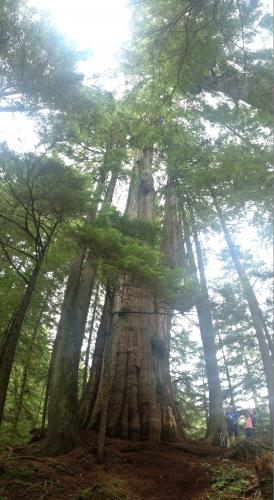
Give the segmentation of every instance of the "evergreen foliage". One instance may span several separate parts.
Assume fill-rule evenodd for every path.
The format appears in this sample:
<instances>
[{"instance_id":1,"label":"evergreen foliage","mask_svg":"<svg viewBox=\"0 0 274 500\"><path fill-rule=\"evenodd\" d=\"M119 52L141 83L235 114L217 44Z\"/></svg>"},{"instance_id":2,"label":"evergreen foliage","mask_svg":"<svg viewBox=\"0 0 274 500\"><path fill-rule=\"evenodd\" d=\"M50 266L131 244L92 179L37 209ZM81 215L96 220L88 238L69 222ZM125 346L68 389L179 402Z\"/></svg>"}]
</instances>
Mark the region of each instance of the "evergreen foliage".
<instances>
[{"instance_id":1,"label":"evergreen foliage","mask_svg":"<svg viewBox=\"0 0 274 500\"><path fill-rule=\"evenodd\" d=\"M149 294L155 308L147 313L170 317L172 332L161 352L170 352L170 370L186 435L195 438L203 437L210 417L209 386L206 373L206 355L199 338L199 323L194 307L202 303L213 320L213 337L224 406L233 400L236 406L256 406L258 421L256 432L263 436L269 432L268 393L270 384L247 291L252 289L257 305L257 315L268 357L273 368L273 334L271 330L271 272L257 254L269 241L272 205L271 127L269 110L271 66L269 49L253 49L254 39L262 29L269 30L269 19L257 0L187 2L176 0L132 1L133 19L133 40L124 51L120 70L127 82L123 95L119 99L93 82L87 84L77 70L77 64L83 58L50 22L20 0L3 0L0 6L0 111L28 112L39 118L39 134L46 153L15 153L2 143L0 154L0 338L2 350L10 338L10 329L34 272L36 281L18 333L5 407L3 430L3 442L27 440L29 429L41 425L54 344L60 316L66 307L65 288L70 284L71 266L79 257L79 275L71 289L74 302L82 307L81 288L92 269L99 292L92 325L95 333L102 329L115 346L115 313L131 312L110 309L111 321L104 318L103 295L106 291L108 300L122 301L125 285ZM90 383L95 379L96 343L93 358L87 353L88 325L79 344L80 365L74 368L80 401L81 391L85 360L89 361ZM242 273L236 273L231 248L222 250L224 226L228 229ZM153 149L152 173L137 159L136 150ZM121 213L128 189L134 199L139 214ZM249 227L255 236L257 251L248 252L242 240ZM233 478L234 471L215 484L215 491L222 491ZM153 215L147 216L146 195L154 206ZM91 325L91 308L84 311L86 324ZM220 277L210 276L215 266L220 266ZM238 491L244 485L245 473L239 480ZM196 245L196 257L191 258L190 249ZM167 239L173 255L164 246ZM202 248L198 256L197 239Z\"/></svg>"}]
</instances>

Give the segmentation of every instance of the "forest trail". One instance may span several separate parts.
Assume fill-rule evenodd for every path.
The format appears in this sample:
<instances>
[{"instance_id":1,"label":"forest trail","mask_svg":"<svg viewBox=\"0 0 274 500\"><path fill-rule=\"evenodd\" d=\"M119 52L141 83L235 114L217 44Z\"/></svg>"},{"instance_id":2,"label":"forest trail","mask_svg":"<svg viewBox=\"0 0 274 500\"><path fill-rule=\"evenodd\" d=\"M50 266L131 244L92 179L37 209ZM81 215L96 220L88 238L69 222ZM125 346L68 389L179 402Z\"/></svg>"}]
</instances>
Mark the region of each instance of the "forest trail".
<instances>
[{"instance_id":1,"label":"forest trail","mask_svg":"<svg viewBox=\"0 0 274 500\"><path fill-rule=\"evenodd\" d=\"M113 439L106 439L105 460L104 464L97 464L94 444L96 436L92 433L86 435L80 447L68 454L55 458L38 457L38 444L6 449L0 458L0 500L38 499L57 500L61 499L86 500L191 500L253 498L267 499L260 491L254 465L246 462L234 461L225 458L223 449L208 447L203 444L189 444L189 451L177 450L171 444L152 447L144 443L133 444L128 441Z\"/></svg>"}]
</instances>

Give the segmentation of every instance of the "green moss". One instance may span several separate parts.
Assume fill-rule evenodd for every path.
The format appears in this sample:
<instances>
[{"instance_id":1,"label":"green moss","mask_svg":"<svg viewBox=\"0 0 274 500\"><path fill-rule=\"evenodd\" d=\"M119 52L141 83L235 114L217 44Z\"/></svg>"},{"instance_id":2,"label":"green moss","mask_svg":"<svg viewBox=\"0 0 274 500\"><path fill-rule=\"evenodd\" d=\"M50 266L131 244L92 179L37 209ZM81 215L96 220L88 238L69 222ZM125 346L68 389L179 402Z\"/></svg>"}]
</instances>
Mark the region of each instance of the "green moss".
<instances>
[{"instance_id":1,"label":"green moss","mask_svg":"<svg viewBox=\"0 0 274 500\"><path fill-rule=\"evenodd\" d=\"M130 500L130 498L125 492L125 482L121 480L117 479L113 479L109 480L104 480L96 482L93 486L82 491L79 494L74 500Z\"/></svg>"},{"instance_id":2,"label":"green moss","mask_svg":"<svg viewBox=\"0 0 274 500\"><path fill-rule=\"evenodd\" d=\"M232 463L226 467L221 469L217 469L215 472L212 488L213 492L212 496L212 500L223 500L237 498L242 498L252 482L254 481L254 477L249 469L235 467Z\"/></svg>"}]
</instances>

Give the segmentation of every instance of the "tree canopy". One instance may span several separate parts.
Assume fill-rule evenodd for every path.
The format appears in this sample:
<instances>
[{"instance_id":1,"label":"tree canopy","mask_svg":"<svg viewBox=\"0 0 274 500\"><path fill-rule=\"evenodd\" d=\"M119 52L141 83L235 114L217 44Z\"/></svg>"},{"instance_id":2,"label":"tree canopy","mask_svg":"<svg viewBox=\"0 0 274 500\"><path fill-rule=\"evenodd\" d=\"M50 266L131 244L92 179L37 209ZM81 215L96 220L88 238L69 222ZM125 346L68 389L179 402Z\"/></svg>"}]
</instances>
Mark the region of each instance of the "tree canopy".
<instances>
[{"instance_id":1,"label":"tree canopy","mask_svg":"<svg viewBox=\"0 0 274 500\"><path fill-rule=\"evenodd\" d=\"M175 441L204 437L210 444L219 445L220 431L226 433L225 407L230 403L239 410L256 407L259 436L269 435L274 419L273 334L271 330L271 268L264 258L271 239L272 189L270 93L272 68L270 50L257 43L262 31L269 32L269 17L258 0L153 0L128 2L132 12L132 38L123 49L117 71L124 82L121 96L106 90L95 78L86 81L77 66L84 57L56 28L51 20L22 0L2 0L0 7L0 113L15 112L32 116L40 136L40 149L17 153L2 142L0 152L0 257L1 261L0 312L0 417L4 431L4 442L26 440L31 427L39 427L45 453L55 455L71 450L79 441L80 429L98 432L98 454L101 461L105 435L152 442Z\"/></svg>"}]
</instances>

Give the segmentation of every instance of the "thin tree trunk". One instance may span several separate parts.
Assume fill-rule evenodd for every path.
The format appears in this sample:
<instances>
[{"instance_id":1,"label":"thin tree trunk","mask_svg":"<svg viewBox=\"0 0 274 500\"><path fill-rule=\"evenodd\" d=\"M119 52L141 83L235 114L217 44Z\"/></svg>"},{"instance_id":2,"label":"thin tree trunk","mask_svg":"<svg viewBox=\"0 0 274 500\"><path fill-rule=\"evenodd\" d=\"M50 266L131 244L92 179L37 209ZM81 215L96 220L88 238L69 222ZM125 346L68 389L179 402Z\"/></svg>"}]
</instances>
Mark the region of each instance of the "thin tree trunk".
<instances>
[{"instance_id":1,"label":"thin tree trunk","mask_svg":"<svg viewBox=\"0 0 274 500\"><path fill-rule=\"evenodd\" d=\"M25 317L30 305L32 297L43 261L48 247L55 230L56 226L55 226L47 241L44 245L26 288L21 302L19 307L13 316L12 320L5 335L5 338L0 355L0 426L2 421L9 381L15 354L17 345L20 335Z\"/></svg>"},{"instance_id":2,"label":"thin tree trunk","mask_svg":"<svg viewBox=\"0 0 274 500\"><path fill-rule=\"evenodd\" d=\"M114 335L115 331L112 327L112 324L110 323L106 334L105 341L105 345L103 361L102 366L102 377L101 400L102 398L101 408L99 428L97 446L97 455L99 463L103 463L104 453L104 446L107 424L108 412L112 379L114 375L115 366L116 348L117 336ZM109 294L108 295L108 300L111 305L111 309L113 309ZM111 314L111 320L113 317Z\"/></svg>"},{"instance_id":3,"label":"thin tree trunk","mask_svg":"<svg viewBox=\"0 0 274 500\"><path fill-rule=\"evenodd\" d=\"M224 234L230 253L233 262L244 292L245 297L247 301L255 330L260 351L265 374L268 392L268 393L271 427L271 431L273 432L274 418L274 373L273 360L269 351L269 347L266 340L262 323L262 314L257 299L250 283L246 275L238 255L237 250L231 237L221 210L219 206L215 195L211 189L211 194Z\"/></svg>"},{"instance_id":4,"label":"thin tree trunk","mask_svg":"<svg viewBox=\"0 0 274 500\"><path fill-rule=\"evenodd\" d=\"M226 377L227 378L229 394L230 398L230 402L234 409L236 407L235 405L235 401L233 388L230 375L227 361L226 356L224 351L224 347L223 343L219 330L217 330L218 334L219 342L221 348L222 354Z\"/></svg>"},{"instance_id":5,"label":"thin tree trunk","mask_svg":"<svg viewBox=\"0 0 274 500\"><path fill-rule=\"evenodd\" d=\"M272 337L269 332L265 319L257 301L256 297L255 297L258 307L258 312L259 316L261 319L262 327L264 331L268 344L269 349L271 353L273 363L274 361L274 342ZM251 286L252 292L253 290Z\"/></svg>"},{"instance_id":6,"label":"thin tree trunk","mask_svg":"<svg viewBox=\"0 0 274 500\"><path fill-rule=\"evenodd\" d=\"M201 292L196 301L196 307L204 353L206 371L208 383L209 397L208 419L206 437L214 444L218 444L219 434L219 430L223 428L224 424L223 402L217 357L217 351L215 341L215 334L212 321L211 308L208 293L207 283L205 273L203 259L202 250L194 222L192 220L192 228L196 252L200 279L199 279L190 237L190 231L185 213L183 219L183 224L185 235L186 243L190 266L193 278Z\"/></svg>"},{"instance_id":7,"label":"thin tree trunk","mask_svg":"<svg viewBox=\"0 0 274 500\"><path fill-rule=\"evenodd\" d=\"M46 422L48 406L49 391L50 385L51 373L52 361L52 357L53 353L52 352L50 363L48 370L46 381L45 393L44 400L42 415L41 424L40 436L42 439L45 435Z\"/></svg>"},{"instance_id":8,"label":"thin tree trunk","mask_svg":"<svg viewBox=\"0 0 274 500\"><path fill-rule=\"evenodd\" d=\"M260 413L259 406L258 398L258 394L255 388L253 374L251 366L250 366L245 354L245 352L243 349L243 358L246 369L249 379L252 383L253 384L252 391L252 397L254 401L256 409L257 412ZM242 346L239 347L242 349Z\"/></svg>"},{"instance_id":9,"label":"thin tree trunk","mask_svg":"<svg viewBox=\"0 0 274 500\"><path fill-rule=\"evenodd\" d=\"M44 398L44 394L46 389L46 384L47 380L46 379L43 385L40 399L39 404L39 406L36 414L35 421L35 428L37 427L37 423L38 423L39 416L42 406Z\"/></svg>"},{"instance_id":10,"label":"thin tree trunk","mask_svg":"<svg viewBox=\"0 0 274 500\"><path fill-rule=\"evenodd\" d=\"M107 293L106 292L105 299L99 327L96 338L95 347L92 359L92 365L88 382L80 404L80 413L81 425L84 429L88 425L91 413L99 386L102 370L103 356L105 347L105 343L111 324L111 320L112 314L110 301Z\"/></svg>"},{"instance_id":11,"label":"thin tree trunk","mask_svg":"<svg viewBox=\"0 0 274 500\"><path fill-rule=\"evenodd\" d=\"M22 405L24 395L25 391L28 374L31 359L34 345L35 343L41 322L47 303L49 295L49 292L48 292L44 301L40 309L40 312L36 322L31 336L29 349L28 350L27 357L24 366L19 392L17 405L13 425L13 429L12 431L15 435L17 427Z\"/></svg>"},{"instance_id":12,"label":"thin tree trunk","mask_svg":"<svg viewBox=\"0 0 274 500\"><path fill-rule=\"evenodd\" d=\"M84 366L83 377L82 394L84 394L87 382L88 370L89 361L91 344L92 338L94 331L94 326L96 315L98 303L99 293L99 289L100 285L98 284L96 288L93 306L93 311L91 320L89 328L89 333L86 351L85 356L85 361Z\"/></svg>"},{"instance_id":13,"label":"thin tree trunk","mask_svg":"<svg viewBox=\"0 0 274 500\"><path fill-rule=\"evenodd\" d=\"M208 408L208 404L206 390L207 386L206 385L206 377L205 371L202 367L202 372L201 374L203 386L203 393L202 398L204 406L205 416L206 424L206 428L208 428L208 421L209 417Z\"/></svg>"}]
</instances>

